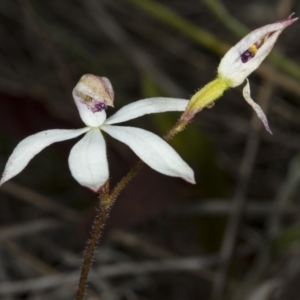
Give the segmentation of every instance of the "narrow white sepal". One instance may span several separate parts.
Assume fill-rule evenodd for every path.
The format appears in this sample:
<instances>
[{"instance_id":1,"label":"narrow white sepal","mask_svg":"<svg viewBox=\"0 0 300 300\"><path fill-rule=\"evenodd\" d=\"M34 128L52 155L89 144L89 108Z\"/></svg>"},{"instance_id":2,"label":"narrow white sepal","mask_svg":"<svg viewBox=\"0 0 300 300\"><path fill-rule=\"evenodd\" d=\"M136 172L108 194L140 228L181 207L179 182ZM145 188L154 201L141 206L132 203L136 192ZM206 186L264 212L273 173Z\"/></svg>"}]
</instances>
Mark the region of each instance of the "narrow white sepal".
<instances>
[{"instance_id":1,"label":"narrow white sepal","mask_svg":"<svg viewBox=\"0 0 300 300\"><path fill-rule=\"evenodd\" d=\"M188 103L188 100L184 99L158 97L153 98L145 99L134 102L123 107L105 121L105 124L114 124L123 122L145 115L145 114L158 113L170 111L184 111Z\"/></svg>"},{"instance_id":2,"label":"narrow white sepal","mask_svg":"<svg viewBox=\"0 0 300 300\"><path fill-rule=\"evenodd\" d=\"M88 131L90 128L81 128L83 129L69 130L62 130L58 129L50 130L43 131L30 136L21 141L14 150L9 159L6 165L0 184L1 185L22 171L27 165L32 158L46 147L53 143L74 138Z\"/></svg>"},{"instance_id":3,"label":"narrow white sepal","mask_svg":"<svg viewBox=\"0 0 300 300\"><path fill-rule=\"evenodd\" d=\"M106 112L103 110L95 113L90 110L87 105L82 102L83 101L76 93L75 88L73 91L73 95L74 101L78 109L80 116L82 120L85 124L86 125L90 127L98 127L102 125L106 119Z\"/></svg>"},{"instance_id":4,"label":"narrow white sepal","mask_svg":"<svg viewBox=\"0 0 300 300\"><path fill-rule=\"evenodd\" d=\"M89 188L95 192L97 192L102 185L107 181L109 176L108 163L106 153L106 146L105 141L99 129L95 128L89 131L80 141L75 144L70 153L69 160L69 166L73 177L82 185Z\"/></svg>"},{"instance_id":5,"label":"narrow white sepal","mask_svg":"<svg viewBox=\"0 0 300 300\"><path fill-rule=\"evenodd\" d=\"M272 134L272 132L269 126L267 118L265 114L259 105L256 103L254 101L251 97L250 90L250 86L249 81L247 78L247 83L243 90L243 95L248 104L253 108L256 113L258 117L262 122L266 130L271 134Z\"/></svg>"},{"instance_id":6,"label":"narrow white sepal","mask_svg":"<svg viewBox=\"0 0 300 300\"><path fill-rule=\"evenodd\" d=\"M193 170L188 166L171 146L155 134L145 130L133 127L113 126L105 125L100 128L106 132L114 138L128 145L135 153L138 156L153 169L165 175L176 177L180 177L189 182L194 184L195 182Z\"/></svg>"}]
</instances>

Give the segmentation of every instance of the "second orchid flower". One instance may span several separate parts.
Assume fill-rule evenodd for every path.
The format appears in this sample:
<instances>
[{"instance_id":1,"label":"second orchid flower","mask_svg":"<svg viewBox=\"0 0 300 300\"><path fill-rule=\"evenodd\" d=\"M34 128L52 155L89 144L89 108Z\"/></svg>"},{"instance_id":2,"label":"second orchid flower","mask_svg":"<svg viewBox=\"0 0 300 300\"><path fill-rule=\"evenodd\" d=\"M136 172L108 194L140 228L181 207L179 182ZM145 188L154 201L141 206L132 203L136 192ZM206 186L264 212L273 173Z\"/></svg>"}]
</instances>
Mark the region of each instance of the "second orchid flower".
<instances>
[{"instance_id":1,"label":"second orchid flower","mask_svg":"<svg viewBox=\"0 0 300 300\"><path fill-rule=\"evenodd\" d=\"M264 26L252 31L241 40L226 53L219 64L217 78L213 81L209 83L196 93L191 99L184 113L181 118L181 123L188 123L194 116L197 113L206 107L210 105L224 93L227 89L241 85L246 79L247 83L243 90L243 96L250 106L251 105L254 110L263 123L266 130L272 134L266 116L258 104L253 101L250 94L250 86L247 77L256 69L257 69L273 48L277 39L283 30L295 22L299 18L293 18L293 13L290 16L283 20Z\"/></svg>"}]
</instances>

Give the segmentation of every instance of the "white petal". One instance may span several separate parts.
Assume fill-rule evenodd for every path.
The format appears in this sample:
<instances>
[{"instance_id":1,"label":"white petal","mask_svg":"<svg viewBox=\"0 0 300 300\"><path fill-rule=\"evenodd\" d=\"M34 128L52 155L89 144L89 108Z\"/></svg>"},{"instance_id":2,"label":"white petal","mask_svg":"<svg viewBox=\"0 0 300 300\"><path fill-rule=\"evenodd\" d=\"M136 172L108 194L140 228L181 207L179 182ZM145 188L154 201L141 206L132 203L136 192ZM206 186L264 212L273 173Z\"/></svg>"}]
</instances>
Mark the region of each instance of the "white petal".
<instances>
[{"instance_id":1,"label":"white petal","mask_svg":"<svg viewBox=\"0 0 300 300\"><path fill-rule=\"evenodd\" d=\"M257 69L273 48L278 38L282 31L278 31L273 33L258 50L255 56L245 63L242 62L241 58L241 54L249 48L244 48L238 49L237 47L239 43L235 46L229 50L229 56L224 56L219 66L218 71L221 76L227 78L231 80L231 87L235 87L243 83L246 78L255 70ZM243 51L241 49L247 49Z\"/></svg>"},{"instance_id":2,"label":"white petal","mask_svg":"<svg viewBox=\"0 0 300 300\"><path fill-rule=\"evenodd\" d=\"M106 146L105 141L99 129L94 128L89 131L72 149L69 158L69 165L72 175L80 184L89 188L96 192L97 192L102 185L106 182L109 176L108 165L106 153Z\"/></svg>"},{"instance_id":3,"label":"white petal","mask_svg":"<svg viewBox=\"0 0 300 300\"><path fill-rule=\"evenodd\" d=\"M59 130L61 129L53 130L46 130L30 136L21 141L14 150L9 159L7 163L1 180L0 185L15 176L23 170L27 165L32 158L46 147L53 143L74 138L88 131L90 128L81 128L83 129L71 130Z\"/></svg>"},{"instance_id":4,"label":"white petal","mask_svg":"<svg viewBox=\"0 0 300 300\"><path fill-rule=\"evenodd\" d=\"M252 106L252 107L255 111L257 115L262 122L266 130L271 134L272 134L272 132L268 124L267 118L260 106L256 103L255 103L251 97L250 92L250 88L249 81L247 78L247 83L243 90L243 95L248 104Z\"/></svg>"},{"instance_id":5,"label":"white petal","mask_svg":"<svg viewBox=\"0 0 300 300\"><path fill-rule=\"evenodd\" d=\"M80 116L82 120L87 126L94 127L98 127L102 125L106 119L106 114L104 110L97 112L93 112L89 109L87 105L83 103L81 98L77 95L75 89L74 89L72 94L76 105L78 109Z\"/></svg>"},{"instance_id":6,"label":"white petal","mask_svg":"<svg viewBox=\"0 0 300 300\"><path fill-rule=\"evenodd\" d=\"M280 33L287 27L294 23L298 18L290 18L290 15L288 18L263 26L252 31L247 35L232 48L233 49L234 48L239 51L243 51L243 52L249 48L252 45L265 36L271 33L275 33L279 31Z\"/></svg>"},{"instance_id":7,"label":"white petal","mask_svg":"<svg viewBox=\"0 0 300 300\"><path fill-rule=\"evenodd\" d=\"M146 114L157 113L169 111L184 111L188 103L188 100L182 99L171 98L159 97L154 97L156 98L151 98L137 101L123 107L113 115L105 121L105 124L114 124L123 122L142 116Z\"/></svg>"},{"instance_id":8,"label":"white petal","mask_svg":"<svg viewBox=\"0 0 300 300\"><path fill-rule=\"evenodd\" d=\"M114 138L126 144L148 165L155 170L166 175L177 177L181 177L185 180L191 183L195 183L194 175L193 171L182 159L173 148L158 136L148 131L133 127L129 127L104 125L100 128L105 131Z\"/></svg>"},{"instance_id":9,"label":"white petal","mask_svg":"<svg viewBox=\"0 0 300 300\"><path fill-rule=\"evenodd\" d=\"M297 18L292 19L291 16L286 19L264 26L252 31L228 51L222 59L218 68L218 73L221 77L228 78L231 82L231 87L235 87L243 83L246 78L250 74L257 68L270 52L274 46L277 39L283 30L288 26L295 22ZM254 57L250 59L246 62L242 62L241 55L250 48L250 47L269 34L271 34L257 51Z\"/></svg>"}]
</instances>

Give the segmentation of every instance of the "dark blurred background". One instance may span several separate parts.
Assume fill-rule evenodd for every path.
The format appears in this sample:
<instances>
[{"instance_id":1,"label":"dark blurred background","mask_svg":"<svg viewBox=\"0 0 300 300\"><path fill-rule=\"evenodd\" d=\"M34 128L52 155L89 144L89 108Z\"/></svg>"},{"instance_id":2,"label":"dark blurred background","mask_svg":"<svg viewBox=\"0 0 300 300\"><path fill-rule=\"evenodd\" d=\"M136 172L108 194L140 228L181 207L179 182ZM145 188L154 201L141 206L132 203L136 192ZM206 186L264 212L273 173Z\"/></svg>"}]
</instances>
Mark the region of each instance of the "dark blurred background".
<instances>
[{"instance_id":1,"label":"dark blurred background","mask_svg":"<svg viewBox=\"0 0 300 300\"><path fill-rule=\"evenodd\" d=\"M242 97L242 86L229 91L212 108L203 110L186 130L170 143L195 171L197 186L192 186L178 179L168 178L145 167L121 194L112 210L94 262L87 299L142 299L176 299L291 300L300 299L300 225L299 221L300 141L300 64L299 21L282 33L272 54L250 78L252 98L261 105L268 116L273 135L267 133ZM137 100L155 96L188 98L198 89L214 78L220 59L225 52L250 30L286 17L293 11L299 17L300 3L294 0L225 1L211 0L168 1L138 0L82 0L66 1L0 0L0 163L2 169L17 143L27 136L43 130L77 128L83 126L70 93L80 77L86 73L108 77L115 89L115 109ZM35 158L23 172L0 188L0 299L58 299L74 299L83 251L96 211L97 195L78 185L70 174L67 159L74 140L51 145ZM124 145L106 136L112 186L130 170L138 158ZM179 117L178 112L145 116L127 123L164 135ZM108 115L114 112L110 107Z\"/></svg>"}]
</instances>

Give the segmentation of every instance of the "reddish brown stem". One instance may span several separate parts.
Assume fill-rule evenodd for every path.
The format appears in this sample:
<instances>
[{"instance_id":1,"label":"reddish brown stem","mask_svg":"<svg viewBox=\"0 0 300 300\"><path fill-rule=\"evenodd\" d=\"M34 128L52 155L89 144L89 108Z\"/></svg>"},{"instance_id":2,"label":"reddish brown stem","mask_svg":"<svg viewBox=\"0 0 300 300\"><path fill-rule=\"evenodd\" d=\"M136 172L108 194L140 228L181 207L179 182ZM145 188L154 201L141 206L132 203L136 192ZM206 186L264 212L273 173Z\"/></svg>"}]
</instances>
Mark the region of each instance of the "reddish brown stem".
<instances>
[{"instance_id":1,"label":"reddish brown stem","mask_svg":"<svg viewBox=\"0 0 300 300\"><path fill-rule=\"evenodd\" d=\"M89 273L95 250L100 238L102 230L108 215L108 213L111 207L106 201L101 201L100 199L99 204L98 212L92 229L91 235L86 248L80 276L77 293L76 300L83 300L85 295L86 285L88 278Z\"/></svg>"}]
</instances>

